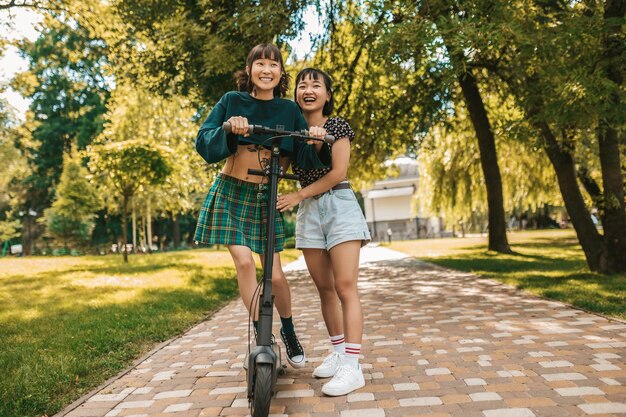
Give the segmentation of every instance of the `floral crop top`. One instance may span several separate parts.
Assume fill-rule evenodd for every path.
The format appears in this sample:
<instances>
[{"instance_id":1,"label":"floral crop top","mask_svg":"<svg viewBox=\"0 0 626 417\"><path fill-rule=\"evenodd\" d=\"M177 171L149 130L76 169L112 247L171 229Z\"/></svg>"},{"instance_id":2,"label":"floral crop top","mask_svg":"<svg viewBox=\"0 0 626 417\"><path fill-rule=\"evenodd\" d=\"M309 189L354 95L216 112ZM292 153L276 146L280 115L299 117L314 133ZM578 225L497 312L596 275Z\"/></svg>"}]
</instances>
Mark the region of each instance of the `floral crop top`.
<instances>
[{"instance_id":1,"label":"floral crop top","mask_svg":"<svg viewBox=\"0 0 626 417\"><path fill-rule=\"evenodd\" d=\"M327 133L334 136L337 140L343 138L348 138L351 143L356 135L346 120L339 117L334 117L332 118L328 118L323 127L326 129ZM306 169L294 164L293 169L294 174L298 175L301 187L303 188L313 183L328 173L331 169L330 167L317 169ZM330 150L332 155L332 144Z\"/></svg>"}]
</instances>

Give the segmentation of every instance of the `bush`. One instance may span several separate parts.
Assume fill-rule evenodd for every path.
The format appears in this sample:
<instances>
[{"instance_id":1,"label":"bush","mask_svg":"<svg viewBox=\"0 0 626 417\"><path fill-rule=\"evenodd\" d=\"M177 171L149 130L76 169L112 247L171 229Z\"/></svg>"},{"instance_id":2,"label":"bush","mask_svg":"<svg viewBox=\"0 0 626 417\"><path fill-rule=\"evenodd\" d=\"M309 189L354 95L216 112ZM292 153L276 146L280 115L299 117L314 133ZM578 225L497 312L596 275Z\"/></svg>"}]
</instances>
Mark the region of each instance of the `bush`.
<instances>
[{"instance_id":1,"label":"bush","mask_svg":"<svg viewBox=\"0 0 626 417\"><path fill-rule=\"evenodd\" d=\"M296 226L295 222L287 218L284 218L284 228L285 236L286 238L290 238L295 236L295 230Z\"/></svg>"},{"instance_id":2,"label":"bush","mask_svg":"<svg viewBox=\"0 0 626 417\"><path fill-rule=\"evenodd\" d=\"M65 248L57 248L52 251L52 255L55 256L64 256L68 255L69 251Z\"/></svg>"}]
</instances>

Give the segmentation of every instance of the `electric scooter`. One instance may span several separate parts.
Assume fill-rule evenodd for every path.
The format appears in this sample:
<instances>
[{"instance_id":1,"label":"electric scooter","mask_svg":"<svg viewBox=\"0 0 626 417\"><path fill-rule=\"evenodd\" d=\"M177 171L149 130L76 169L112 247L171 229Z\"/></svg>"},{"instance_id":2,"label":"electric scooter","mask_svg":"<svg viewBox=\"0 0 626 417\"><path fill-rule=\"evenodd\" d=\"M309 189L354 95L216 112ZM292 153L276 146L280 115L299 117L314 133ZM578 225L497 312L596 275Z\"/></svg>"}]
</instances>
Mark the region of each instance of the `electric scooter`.
<instances>
[{"instance_id":1,"label":"electric scooter","mask_svg":"<svg viewBox=\"0 0 626 417\"><path fill-rule=\"evenodd\" d=\"M335 139L332 135L327 135L322 139L309 136L307 131L286 131L282 126L278 126L274 129L258 125L250 125L248 132L252 133L273 135L267 141L271 141L271 152L270 163L262 170L249 169L248 174L267 177L269 181L266 189L267 195L266 245L265 247L263 276L261 282L261 292L258 305L258 328L256 334L256 347L249 353L247 367L247 395L250 405L252 417L268 417L271 400L275 392L275 387L278 375L283 371L280 353L280 349L272 333L273 310L272 279L273 258L275 245L275 227L278 180L282 178L297 180L298 176L281 172L280 159L280 143L282 138L291 137L295 140L308 140L323 141L329 144L333 143ZM222 126L227 132L231 132L231 125L225 121Z\"/></svg>"}]
</instances>

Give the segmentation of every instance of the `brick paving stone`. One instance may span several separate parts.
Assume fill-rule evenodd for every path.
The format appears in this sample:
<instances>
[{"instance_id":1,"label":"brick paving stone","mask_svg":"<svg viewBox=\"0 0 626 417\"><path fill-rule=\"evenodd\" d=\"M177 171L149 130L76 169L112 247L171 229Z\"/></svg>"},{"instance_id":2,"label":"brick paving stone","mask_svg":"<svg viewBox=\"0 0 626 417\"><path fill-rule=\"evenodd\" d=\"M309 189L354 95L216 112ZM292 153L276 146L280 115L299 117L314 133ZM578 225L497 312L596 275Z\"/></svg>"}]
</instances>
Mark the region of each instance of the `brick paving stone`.
<instances>
[{"instance_id":1,"label":"brick paving stone","mask_svg":"<svg viewBox=\"0 0 626 417\"><path fill-rule=\"evenodd\" d=\"M366 381L365 387L345 397L325 397L320 390L325 381L312 378L311 373L331 349L320 310L317 293L306 271L288 270L287 275L292 287L294 321L307 355L307 366L298 370L288 367L277 383L277 394L272 401L271 413L276 416L303 417L522 417L617 416L626 414L626 324L584 312L557 302L536 298L504 284L432 265L409 258L366 263L360 270L359 285L365 320L361 363ZM248 319L240 300L234 300L205 321L153 352L135 367L54 417L127 417L133 415L148 417L191 417L244 416L249 414L243 365L248 338ZM279 324L276 318L273 331L278 334Z\"/></svg>"},{"instance_id":2,"label":"brick paving stone","mask_svg":"<svg viewBox=\"0 0 626 417\"><path fill-rule=\"evenodd\" d=\"M584 411L585 413L593 415L602 414L620 413L621 414L626 413L626 403L594 403L592 404L580 404L578 407Z\"/></svg>"},{"instance_id":3,"label":"brick paving stone","mask_svg":"<svg viewBox=\"0 0 626 417\"><path fill-rule=\"evenodd\" d=\"M483 412L486 417L534 417L536 416L530 409L526 408L508 408L506 409L500 409L486 410Z\"/></svg>"},{"instance_id":4,"label":"brick paving stone","mask_svg":"<svg viewBox=\"0 0 626 417\"><path fill-rule=\"evenodd\" d=\"M501 400L502 398L498 393L492 392L479 392L475 393L469 394L471 400L476 402L479 401L494 401Z\"/></svg>"},{"instance_id":5,"label":"brick paving stone","mask_svg":"<svg viewBox=\"0 0 626 417\"><path fill-rule=\"evenodd\" d=\"M557 373L553 374L545 374L541 376L546 379L548 381L569 381L582 380L587 379L585 376L579 373Z\"/></svg>"},{"instance_id":6,"label":"brick paving stone","mask_svg":"<svg viewBox=\"0 0 626 417\"><path fill-rule=\"evenodd\" d=\"M468 395L458 394L449 394L441 397L441 399L445 404L466 403L471 401L471 399Z\"/></svg>"},{"instance_id":7,"label":"brick paving stone","mask_svg":"<svg viewBox=\"0 0 626 417\"><path fill-rule=\"evenodd\" d=\"M123 402L116 406L116 408L122 409L141 408L146 408L151 406L154 402L153 400L146 400L144 401L133 401Z\"/></svg>"},{"instance_id":8,"label":"brick paving stone","mask_svg":"<svg viewBox=\"0 0 626 417\"><path fill-rule=\"evenodd\" d=\"M374 401L374 395L373 393L361 392L354 392L352 393L347 395L347 402L351 403L354 402L370 401Z\"/></svg>"},{"instance_id":9,"label":"brick paving stone","mask_svg":"<svg viewBox=\"0 0 626 417\"><path fill-rule=\"evenodd\" d=\"M399 399L400 407L426 406L429 406L443 404L443 401L438 397L416 397L412 398Z\"/></svg>"},{"instance_id":10,"label":"brick paving stone","mask_svg":"<svg viewBox=\"0 0 626 417\"><path fill-rule=\"evenodd\" d=\"M245 392L247 388L245 387L224 387L222 388L217 388L209 392L209 395L234 394L244 392Z\"/></svg>"},{"instance_id":11,"label":"brick paving stone","mask_svg":"<svg viewBox=\"0 0 626 417\"><path fill-rule=\"evenodd\" d=\"M188 390L165 391L157 394L154 397L155 400L159 399L170 398L178 398L187 397L191 394L192 390L188 388Z\"/></svg>"},{"instance_id":12,"label":"brick paving stone","mask_svg":"<svg viewBox=\"0 0 626 417\"><path fill-rule=\"evenodd\" d=\"M280 391L276 394L276 398L296 398L311 397L314 395L314 391L310 389L305 389L307 390L296 390Z\"/></svg>"},{"instance_id":13,"label":"brick paving stone","mask_svg":"<svg viewBox=\"0 0 626 417\"><path fill-rule=\"evenodd\" d=\"M190 409L193 404L191 403L183 403L179 404L174 404L167 406L164 410L165 413L171 413L185 411Z\"/></svg>"},{"instance_id":14,"label":"brick paving stone","mask_svg":"<svg viewBox=\"0 0 626 417\"><path fill-rule=\"evenodd\" d=\"M420 389L420 388L419 384L415 383L398 383L393 385L394 392L395 391L415 391Z\"/></svg>"},{"instance_id":15,"label":"brick paving stone","mask_svg":"<svg viewBox=\"0 0 626 417\"><path fill-rule=\"evenodd\" d=\"M592 387L575 387L571 388L558 388L554 390L561 396L576 396L597 395L602 395L605 393L598 388Z\"/></svg>"},{"instance_id":16,"label":"brick paving stone","mask_svg":"<svg viewBox=\"0 0 626 417\"><path fill-rule=\"evenodd\" d=\"M485 380L481 378L467 378L466 377L465 382L468 386L478 386L485 385L487 384Z\"/></svg>"},{"instance_id":17,"label":"brick paving stone","mask_svg":"<svg viewBox=\"0 0 626 417\"><path fill-rule=\"evenodd\" d=\"M515 398L507 399L506 402L509 406L514 407L533 407L531 408L554 406L556 405L555 401L549 398L533 397L535 398Z\"/></svg>"},{"instance_id":18,"label":"brick paving stone","mask_svg":"<svg viewBox=\"0 0 626 417\"><path fill-rule=\"evenodd\" d=\"M341 411L340 417L385 417L385 413L384 410L377 408L370 409L348 410Z\"/></svg>"}]
</instances>

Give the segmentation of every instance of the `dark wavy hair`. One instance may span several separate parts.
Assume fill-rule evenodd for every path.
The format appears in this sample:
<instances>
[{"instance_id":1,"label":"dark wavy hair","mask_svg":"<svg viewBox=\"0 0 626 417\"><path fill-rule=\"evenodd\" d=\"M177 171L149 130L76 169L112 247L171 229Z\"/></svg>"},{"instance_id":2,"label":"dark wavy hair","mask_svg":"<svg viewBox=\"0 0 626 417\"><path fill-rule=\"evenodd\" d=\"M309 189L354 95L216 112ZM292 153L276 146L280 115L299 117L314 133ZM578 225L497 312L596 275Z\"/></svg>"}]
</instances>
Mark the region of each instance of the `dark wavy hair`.
<instances>
[{"instance_id":1,"label":"dark wavy hair","mask_svg":"<svg viewBox=\"0 0 626 417\"><path fill-rule=\"evenodd\" d=\"M327 93L329 94L330 100L326 102L323 108L322 112L324 116L328 116L332 113L334 106L334 96L332 90L332 78L325 72L319 69L315 68L305 68L298 73L296 77L295 83L294 94L294 99L300 108L297 102L297 87L299 82L305 78L311 78L315 80L322 78L325 85Z\"/></svg>"},{"instance_id":2,"label":"dark wavy hair","mask_svg":"<svg viewBox=\"0 0 626 417\"><path fill-rule=\"evenodd\" d=\"M270 59L279 63L281 68L281 75L279 83L274 89L274 97L285 97L287 92L290 78L286 72L280 50L273 44L264 43L254 46L247 56L246 63L247 68L251 71L252 69L252 64L259 59ZM252 93L255 87L251 80L251 78L245 70L239 70L235 75L237 86L239 91L245 91Z\"/></svg>"}]
</instances>

